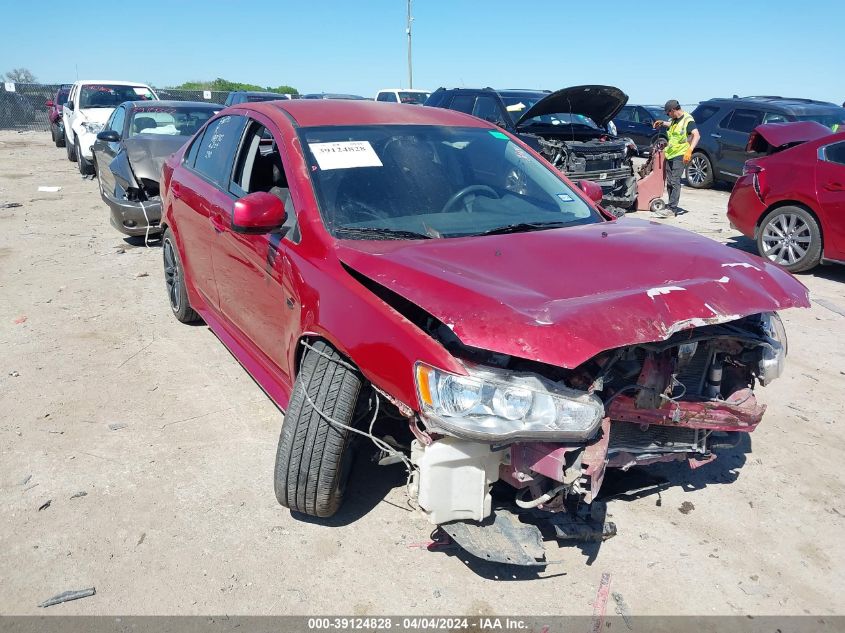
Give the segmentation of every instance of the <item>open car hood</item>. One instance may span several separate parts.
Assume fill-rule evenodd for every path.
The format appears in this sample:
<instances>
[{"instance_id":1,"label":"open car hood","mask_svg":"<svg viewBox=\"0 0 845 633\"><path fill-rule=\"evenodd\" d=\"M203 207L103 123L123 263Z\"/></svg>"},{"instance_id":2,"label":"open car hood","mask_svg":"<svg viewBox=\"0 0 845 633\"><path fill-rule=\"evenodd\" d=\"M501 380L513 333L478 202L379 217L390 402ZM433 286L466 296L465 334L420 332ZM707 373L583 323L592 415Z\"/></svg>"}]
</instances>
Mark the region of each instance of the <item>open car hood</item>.
<instances>
[{"instance_id":1,"label":"open car hood","mask_svg":"<svg viewBox=\"0 0 845 633\"><path fill-rule=\"evenodd\" d=\"M339 258L349 268L409 300L449 327L464 345L572 369L604 350L640 343L664 340L680 330L733 320L756 313L794 307L809 307L808 290L788 273L762 259L685 231L646 221L627 219L620 221L526 233L417 241L372 241L338 240L336 246Z\"/></svg>"},{"instance_id":2,"label":"open car hood","mask_svg":"<svg viewBox=\"0 0 845 633\"><path fill-rule=\"evenodd\" d=\"M799 122L775 123L763 124L756 127L750 137L746 149L751 152L761 152L766 151L768 145L774 148L778 148L788 145L794 145L811 141L833 134L832 130L826 126L815 121L801 121Z\"/></svg>"},{"instance_id":3,"label":"open car hood","mask_svg":"<svg viewBox=\"0 0 845 633\"><path fill-rule=\"evenodd\" d=\"M517 128L532 118L543 115L562 113L570 113L583 115L592 119L596 124L603 126L616 116L628 100L628 96L616 87L600 85L584 85L565 88L552 93L542 99L524 113L515 124Z\"/></svg>"},{"instance_id":4,"label":"open car hood","mask_svg":"<svg viewBox=\"0 0 845 633\"><path fill-rule=\"evenodd\" d=\"M159 182L163 164L168 157L179 149L188 141L191 137L147 134L140 134L123 141L123 146L134 174L139 178Z\"/></svg>"}]
</instances>

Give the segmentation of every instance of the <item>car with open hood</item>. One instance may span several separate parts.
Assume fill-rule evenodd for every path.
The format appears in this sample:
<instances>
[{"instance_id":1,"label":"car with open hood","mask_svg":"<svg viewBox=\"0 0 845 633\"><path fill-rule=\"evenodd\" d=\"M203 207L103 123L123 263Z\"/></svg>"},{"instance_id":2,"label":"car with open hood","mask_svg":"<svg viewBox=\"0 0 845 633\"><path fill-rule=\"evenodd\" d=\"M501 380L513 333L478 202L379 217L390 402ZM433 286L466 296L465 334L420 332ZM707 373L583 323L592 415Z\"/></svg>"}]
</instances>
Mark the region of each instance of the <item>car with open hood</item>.
<instances>
[{"instance_id":1,"label":"car with open hood","mask_svg":"<svg viewBox=\"0 0 845 633\"><path fill-rule=\"evenodd\" d=\"M758 425L766 408L755 399L754 385L774 382L783 371L788 341L777 311L809 305L805 287L776 265L686 231L636 219L615 220L595 204L602 191L586 179L575 185L517 137L476 117L448 110L383 103L330 101L241 104L219 113L187 144L166 161L161 182L164 279L171 311L183 323L203 319L285 414L275 459L275 494L281 504L306 515L329 517L341 507L356 452L372 441L381 465L401 464L408 470L408 491L431 520L469 552L485 560L528 565L544 564L538 522L553 527L559 538L605 539L615 529L593 513L606 469L688 459L698 467ZM508 490L507 503L492 503L492 484Z\"/></svg>"},{"instance_id":2,"label":"car with open hood","mask_svg":"<svg viewBox=\"0 0 845 633\"><path fill-rule=\"evenodd\" d=\"M591 180L601 187L604 205L628 209L635 204L637 188L632 159L637 155L637 146L631 138L618 137L608 127L628 101L628 96L616 87L598 85L586 85L566 88L557 91L473 89L466 88L452 89L438 88L424 105L461 111L493 123L518 136L531 147L537 150L557 168L570 178Z\"/></svg>"},{"instance_id":3,"label":"car with open hood","mask_svg":"<svg viewBox=\"0 0 845 633\"><path fill-rule=\"evenodd\" d=\"M102 130L97 135L92 151L101 197L110 209L110 222L115 229L129 236L157 234L161 213L161 200L159 194L159 184L162 167L166 158L176 151L196 133L213 115L223 109L222 105L203 102L173 101L127 101L116 108Z\"/></svg>"},{"instance_id":4,"label":"car with open hood","mask_svg":"<svg viewBox=\"0 0 845 633\"><path fill-rule=\"evenodd\" d=\"M751 133L746 148L747 160L732 190L727 213L732 226L754 241L760 255L792 272L809 271L821 263L845 263L845 132L832 134L829 126L813 120L797 122L758 125Z\"/></svg>"},{"instance_id":5,"label":"car with open hood","mask_svg":"<svg viewBox=\"0 0 845 633\"><path fill-rule=\"evenodd\" d=\"M91 148L96 140L97 133L101 131L117 106L126 101L138 101L159 99L156 94L148 85L139 82L106 80L80 80L72 84L67 101L63 107L62 115L68 161L76 162L82 175L89 175L93 173L93 168Z\"/></svg>"}]
</instances>

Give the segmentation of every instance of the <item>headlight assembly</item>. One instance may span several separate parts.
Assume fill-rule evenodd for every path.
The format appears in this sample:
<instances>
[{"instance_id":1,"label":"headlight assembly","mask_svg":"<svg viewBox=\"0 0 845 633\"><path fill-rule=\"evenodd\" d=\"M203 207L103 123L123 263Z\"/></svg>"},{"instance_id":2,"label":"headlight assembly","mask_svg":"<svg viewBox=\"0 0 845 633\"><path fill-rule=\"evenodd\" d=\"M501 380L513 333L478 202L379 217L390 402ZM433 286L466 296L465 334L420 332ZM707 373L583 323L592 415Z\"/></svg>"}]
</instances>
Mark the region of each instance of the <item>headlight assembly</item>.
<instances>
[{"instance_id":1,"label":"headlight assembly","mask_svg":"<svg viewBox=\"0 0 845 633\"><path fill-rule=\"evenodd\" d=\"M761 384L765 386L782 375L788 348L788 343L785 329L779 315L773 311L760 314L761 324L769 343L762 347L758 370L759 377Z\"/></svg>"},{"instance_id":2,"label":"headlight assembly","mask_svg":"<svg viewBox=\"0 0 845 633\"><path fill-rule=\"evenodd\" d=\"M462 376L443 371L422 363L416 363L415 375L418 394L426 424L433 431L439 430L458 437L492 442L515 439L584 440L593 436L604 414L604 406L596 396L568 388L537 375L478 366L467 366L468 375Z\"/></svg>"}]
</instances>

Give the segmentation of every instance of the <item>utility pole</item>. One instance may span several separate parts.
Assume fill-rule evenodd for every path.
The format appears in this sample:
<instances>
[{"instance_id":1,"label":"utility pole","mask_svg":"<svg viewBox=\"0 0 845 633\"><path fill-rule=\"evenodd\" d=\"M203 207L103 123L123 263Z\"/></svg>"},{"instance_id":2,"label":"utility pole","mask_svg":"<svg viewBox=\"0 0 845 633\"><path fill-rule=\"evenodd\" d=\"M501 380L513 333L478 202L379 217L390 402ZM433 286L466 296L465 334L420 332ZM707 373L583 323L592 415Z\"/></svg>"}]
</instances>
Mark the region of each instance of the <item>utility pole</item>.
<instances>
[{"instance_id":1,"label":"utility pole","mask_svg":"<svg viewBox=\"0 0 845 633\"><path fill-rule=\"evenodd\" d=\"M408 40L407 41L407 53L408 73L409 89L413 88L412 57L412 23L413 19L411 11L412 0L407 0L407 24L406 31Z\"/></svg>"}]
</instances>

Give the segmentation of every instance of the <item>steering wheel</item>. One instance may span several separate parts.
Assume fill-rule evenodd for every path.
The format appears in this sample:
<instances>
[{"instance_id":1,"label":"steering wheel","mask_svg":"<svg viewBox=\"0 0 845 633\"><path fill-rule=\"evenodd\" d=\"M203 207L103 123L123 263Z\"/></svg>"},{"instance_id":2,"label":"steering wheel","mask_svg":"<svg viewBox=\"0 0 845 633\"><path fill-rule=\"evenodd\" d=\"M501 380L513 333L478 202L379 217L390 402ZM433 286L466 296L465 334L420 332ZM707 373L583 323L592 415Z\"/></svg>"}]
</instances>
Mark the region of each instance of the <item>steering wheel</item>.
<instances>
[{"instance_id":1,"label":"steering wheel","mask_svg":"<svg viewBox=\"0 0 845 633\"><path fill-rule=\"evenodd\" d=\"M495 190L488 186L475 184L467 186L453 194L446 202L441 210L441 213L450 212L455 203L470 193L474 193L484 195L496 199L500 199L500 195Z\"/></svg>"}]
</instances>

